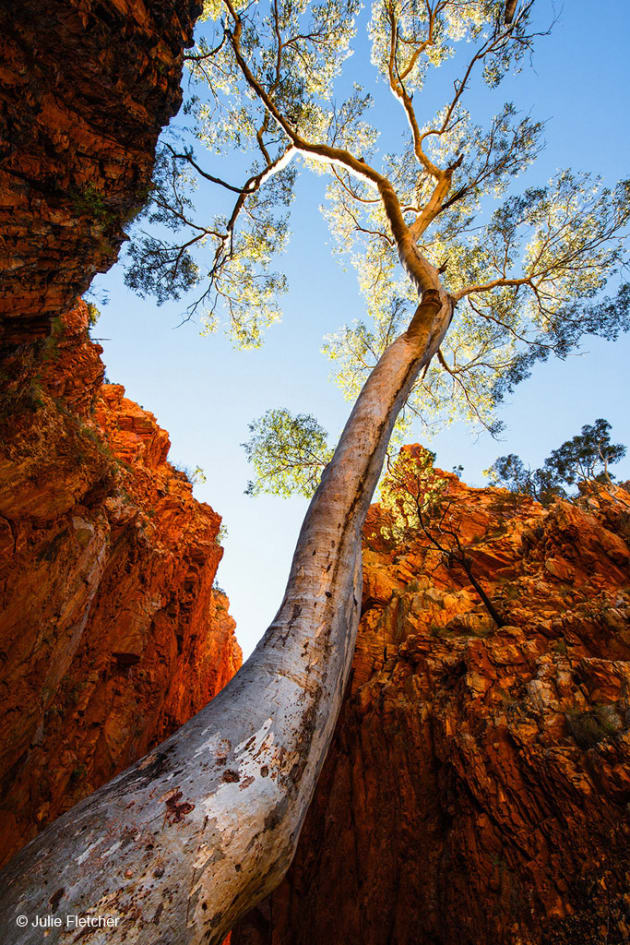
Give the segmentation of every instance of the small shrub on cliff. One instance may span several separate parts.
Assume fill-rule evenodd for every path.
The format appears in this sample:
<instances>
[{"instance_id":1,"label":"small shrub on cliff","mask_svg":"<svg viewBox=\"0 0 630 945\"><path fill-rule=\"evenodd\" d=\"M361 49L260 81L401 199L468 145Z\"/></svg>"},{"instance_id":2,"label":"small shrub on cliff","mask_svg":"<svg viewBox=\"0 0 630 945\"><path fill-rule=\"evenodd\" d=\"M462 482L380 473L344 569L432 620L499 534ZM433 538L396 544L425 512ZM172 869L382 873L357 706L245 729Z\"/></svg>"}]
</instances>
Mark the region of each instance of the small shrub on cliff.
<instances>
[{"instance_id":1,"label":"small shrub on cliff","mask_svg":"<svg viewBox=\"0 0 630 945\"><path fill-rule=\"evenodd\" d=\"M87 303L88 315L88 329L92 329L98 321L101 315L101 310L93 303L89 302Z\"/></svg>"},{"instance_id":2,"label":"small shrub on cliff","mask_svg":"<svg viewBox=\"0 0 630 945\"><path fill-rule=\"evenodd\" d=\"M104 194L92 183L88 183L83 188L72 193L71 198L77 213L86 215L91 217L96 221L106 225L115 221L115 215L108 205Z\"/></svg>"},{"instance_id":3,"label":"small shrub on cliff","mask_svg":"<svg viewBox=\"0 0 630 945\"><path fill-rule=\"evenodd\" d=\"M87 774L87 768L85 764L81 763L71 770L69 781L69 787L73 787L75 785L80 781L84 779Z\"/></svg>"},{"instance_id":4,"label":"small shrub on cliff","mask_svg":"<svg viewBox=\"0 0 630 945\"><path fill-rule=\"evenodd\" d=\"M447 480L439 476L434 468L435 454L421 447L402 449L394 462L388 463L387 473L381 484L380 493L380 504L383 511L386 524L381 527L381 534L387 540L397 545L415 540L421 528L438 514L447 485Z\"/></svg>"},{"instance_id":5,"label":"small shrub on cliff","mask_svg":"<svg viewBox=\"0 0 630 945\"><path fill-rule=\"evenodd\" d=\"M463 513L461 505L455 503L449 488L449 479L434 468L435 454L420 446L403 448L394 462L389 464L380 489L380 501L384 522L381 531L382 537L393 545L420 543L429 551L437 554L438 561L450 570L460 569L474 588L496 625L501 627L505 622L475 574L471 554L473 547L462 539L462 525Z\"/></svg>"},{"instance_id":6,"label":"small shrub on cliff","mask_svg":"<svg viewBox=\"0 0 630 945\"><path fill-rule=\"evenodd\" d=\"M203 484L208 480L202 467L198 465L193 468L172 463L171 465L176 472L184 476L187 481L192 485L199 483Z\"/></svg>"},{"instance_id":7,"label":"small shrub on cliff","mask_svg":"<svg viewBox=\"0 0 630 945\"><path fill-rule=\"evenodd\" d=\"M623 727L614 705L597 705L590 711L569 710L565 715L566 722L570 733L575 741L582 749L587 750L594 747L606 738L616 735Z\"/></svg>"}]
</instances>

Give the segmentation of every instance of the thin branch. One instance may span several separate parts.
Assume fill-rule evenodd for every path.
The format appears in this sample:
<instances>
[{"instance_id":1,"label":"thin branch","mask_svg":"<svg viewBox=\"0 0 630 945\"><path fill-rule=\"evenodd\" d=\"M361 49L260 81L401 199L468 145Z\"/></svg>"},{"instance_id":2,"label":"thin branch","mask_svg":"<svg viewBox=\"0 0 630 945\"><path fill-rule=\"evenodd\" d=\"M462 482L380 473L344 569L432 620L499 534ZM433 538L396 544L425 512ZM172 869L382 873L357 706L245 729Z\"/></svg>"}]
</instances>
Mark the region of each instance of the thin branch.
<instances>
[{"instance_id":1,"label":"thin branch","mask_svg":"<svg viewBox=\"0 0 630 945\"><path fill-rule=\"evenodd\" d=\"M190 152L181 153L176 151L168 142L164 142L165 147L168 149L173 157L179 160L183 160L190 164L197 172L201 176L205 179L211 182L221 186L230 191L239 194L243 193L243 188L232 185L223 180L212 175L202 169L192 156Z\"/></svg>"},{"instance_id":2,"label":"thin branch","mask_svg":"<svg viewBox=\"0 0 630 945\"><path fill-rule=\"evenodd\" d=\"M533 286L531 276L517 278L498 278L487 283L469 286L453 294L453 298L457 301L471 294L490 291L495 288L500 287L527 285Z\"/></svg>"},{"instance_id":3,"label":"thin branch","mask_svg":"<svg viewBox=\"0 0 630 945\"><path fill-rule=\"evenodd\" d=\"M220 51L224 44L227 37L225 31L224 32L221 41L219 45L205 53L198 54L190 53L192 54L184 53L183 57L184 61L201 62L213 57Z\"/></svg>"},{"instance_id":4,"label":"thin branch","mask_svg":"<svg viewBox=\"0 0 630 945\"><path fill-rule=\"evenodd\" d=\"M236 60L247 83L291 141L295 149L321 163L339 165L360 179L368 182L378 189L402 263L420 292L439 291L441 287L437 270L418 251L413 237L403 217L398 199L389 180L365 162L357 159L347 150L324 144L309 142L302 138L253 74L243 56L240 46L242 23L230 0L223 0L234 22L234 30L227 30Z\"/></svg>"}]
</instances>

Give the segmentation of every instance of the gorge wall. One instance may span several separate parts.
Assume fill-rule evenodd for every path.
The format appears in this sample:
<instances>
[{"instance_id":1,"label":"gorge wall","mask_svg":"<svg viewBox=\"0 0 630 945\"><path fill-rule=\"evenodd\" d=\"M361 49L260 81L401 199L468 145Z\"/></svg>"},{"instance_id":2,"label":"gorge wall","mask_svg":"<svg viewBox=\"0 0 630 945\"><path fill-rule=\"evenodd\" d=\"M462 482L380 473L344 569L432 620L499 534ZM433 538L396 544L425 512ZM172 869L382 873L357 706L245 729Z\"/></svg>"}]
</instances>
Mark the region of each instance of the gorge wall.
<instances>
[{"instance_id":1,"label":"gorge wall","mask_svg":"<svg viewBox=\"0 0 630 945\"><path fill-rule=\"evenodd\" d=\"M158 134L180 105L183 48L191 43L194 21L201 11L201 0L38 0L4 1L0 3L0 228L0 347L47 336L51 319L68 310L89 285L96 271L106 271L116 260L126 224L147 198Z\"/></svg>"},{"instance_id":2,"label":"gorge wall","mask_svg":"<svg viewBox=\"0 0 630 945\"><path fill-rule=\"evenodd\" d=\"M394 549L381 537L382 512L373 505L365 531L363 611L351 682L326 764L287 880L233 933L233 945L520 945L618 945L630 941L630 554L630 493L621 488L574 503L560 502L548 510L527 499L516 501L503 490L471 489L446 473L461 519L460 535L476 577L506 623L498 628L461 568L428 549L424 539Z\"/></svg>"},{"instance_id":3,"label":"gorge wall","mask_svg":"<svg viewBox=\"0 0 630 945\"><path fill-rule=\"evenodd\" d=\"M225 596L212 588L222 551L217 539L221 519L210 507L195 500L187 476L166 462L170 439L151 414L125 398L122 386L104 384L100 348L88 338L86 304L82 303L58 320L41 353L22 347L3 363L6 381L0 402L0 649L2 676L0 683L0 855L4 861L40 828L135 760L195 714L233 675L242 661Z\"/></svg>"},{"instance_id":4,"label":"gorge wall","mask_svg":"<svg viewBox=\"0 0 630 945\"><path fill-rule=\"evenodd\" d=\"M218 542L220 517L193 497L189 479L166 462L170 439L152 415L125 398L122 386L103 384L101 349L88 338L89 308L77 299L96 273L113 265L125 235L123 229L148 194L157 135L180 104L183 52L202 4L195 0L28 0L0 4L0 352L0 859L5 860L52 819L132 762L198 711L233 675L242 660L224 595L212 589L222 550Z\"/></svg>"}]
</instances>

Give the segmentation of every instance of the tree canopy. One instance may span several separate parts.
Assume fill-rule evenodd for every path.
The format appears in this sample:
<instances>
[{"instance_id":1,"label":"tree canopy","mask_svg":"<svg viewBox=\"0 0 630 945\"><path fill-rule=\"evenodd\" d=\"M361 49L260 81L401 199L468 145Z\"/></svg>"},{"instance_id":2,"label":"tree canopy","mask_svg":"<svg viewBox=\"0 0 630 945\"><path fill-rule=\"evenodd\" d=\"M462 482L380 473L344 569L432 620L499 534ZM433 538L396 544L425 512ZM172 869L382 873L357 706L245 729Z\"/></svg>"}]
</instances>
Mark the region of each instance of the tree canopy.
<instances>
[{"instance_id":1,"label":"tree canopy","mask_svg":"<svg viewBox=\"0 0 630 945\"><path fill-rule=\"evenodd\" d=\"M327 446L327 434L313 416L301 414L295 416L285 409L270 410L249 425L250 439L243 444L249 461L254 467L256 478L248 484L247 492L253 496L272 487L274 493L286 497L297 494L310 498L318 485L322 471L332 457L332 450Z\"/></svg>"},{"instance_id":2,"label":"tree canopy","mask_svg":"<svg viewBox=\"0 0 630 945\"><path fill-rule=\"evenodd\" d=\"M287 244L290 204L298 171L327 174L326 216L339 254L353 264L365 299L364 317L349 320L324 343L337 381L351 400L387 345L406 328L421 293L432 286L430 273L438 270L455 307L453 321L436 357L413 385L401 424L418 417L427 428L457 418L468 418L496 432L500 401L542 360L576 350L585 333L613 339L630 327L630 285L621 282L630 205L630 180L609 187L596 177L563 169L550 180L518 190L516 179L533 163L543 147L543 125L500 97L503 77L528 66L535 39L548 29L535 18L534 0L505 4L503 0L374 0L369 17L361 14L358 0L274 0L270 3L208 0L196 48L187 57L192 79L185 128L169 132L161 142L151 200L144 217L148 231L137 228L130 249L127 283L138 291L163 299L186 297L188 316L199 315L208 332L223 320L237 346L259 346L266 328L280 317L280 298L287 284L277 257ZM369 55L374 82L385 82L406 128L400 148L381 144L372 91L351 80L367 73L367 65L354 66L359 56ZM195 188L214 186L214 200L225 207L210 220L198 212ZM487 87L484 113L472 115L467 104L480 85ZM427 104L445 84L451 89L436 112ZM258 422L259 445L269 415ZM277 490L288 490L286 476Z\"/></svg>"},{"instance_id":3,"label":"tree canopy","mask_svg":"<svg viewBox=\"0 0 630 945\"><path fill-rule=\"evenodd\" d=\"M546 504L558 496L566 496L570 488L581 482L610 484L615 477L609 466L619 462L626 454L626 447L621 444L613 444L610 440L611 424L601 417L591 425L585 424L579 433L551 452L540 468L532 469L524 464L520 457L514 454L499 457L487 472L492 484L505 487L514 492L528 495Z\"/></svg>"}]
</instances>

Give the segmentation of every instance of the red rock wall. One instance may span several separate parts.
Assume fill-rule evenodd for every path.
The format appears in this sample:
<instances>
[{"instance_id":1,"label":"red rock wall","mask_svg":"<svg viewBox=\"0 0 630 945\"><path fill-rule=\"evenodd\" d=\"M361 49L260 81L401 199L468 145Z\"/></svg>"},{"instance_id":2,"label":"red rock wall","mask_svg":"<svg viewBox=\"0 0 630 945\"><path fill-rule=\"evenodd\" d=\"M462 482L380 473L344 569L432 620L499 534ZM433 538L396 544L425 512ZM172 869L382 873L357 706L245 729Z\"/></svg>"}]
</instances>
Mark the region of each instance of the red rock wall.
<instances>
[{"instance_id":1,"label":"red rock wall","mask_svg":"<svg viewBox=\"0 0 630 945\"><path fill-rule=\"evenodd\" d=\"M470 489L452 479L451 490L462 512L460 536L469 547L474 571L507 623L497 629L460 567L449 568L419 543L391 550L379 536L381 521L378 505L372 508L365 533L363 612L351 683L330 752L287 881L233 933L233 945L563 945L618 945L630 941L630 624L630 493L623 490L578 505L561 502L548 511L525 499L517 508L504 491Z\"/></svg>"},{"instance_id":2,"label":"red rock wall","mask_svg":"<svg viewBox=\"0 0 630 945\"><path fill-rule=\"evenodd\" d=\"M100 348L88 339L86 305L75 302L96 273L113 265L124 236L123 228L148 195L158 132L179 106L183 47L190 44L200 0L0 0L0 352L0 729L0 863L44 825L145 752L198 711L232 676L242 661L225 597L212 588L222 551L217 541L220 517L193 499L190 482L166 461L170 441L153 416L125 398L122 386L104 385Z\"/></svg>"},{"instance_id":3,"label":"red rock wall","mask_svg":"<svg viewBox=\"0 0 630 945\"><path fill-rule=\"evenodd\" d=\"M87 335L87 307L81 302L72 313L57 322L49 339L37 348L23 347L3 363L5 385L0 400L0 632L0 857L3 861L47 823L148 750L191 717L232 677L242 660L226 598L212 588L222 551L217 541L220 517L208 506L195 500L187 477L168 464L169 437L152 415L127 399L120 385L104 385L100 348Z\"/></svg>"},{"instance_id":4,"label":"red rock wall","mask_svg":"<svg viewBox=\"0 0 630 945\"><path fill-rule=\"evenodd\" d=\"M158 133L179 106L183 46L191 43L193 23L202 6L195 0L0 0L0 311L0 348L48 334L50 319L73 307L75 298L87 289L95 272L107 270L116 260L126 222L147 196Z\"/></svg>"}]
</instances>

